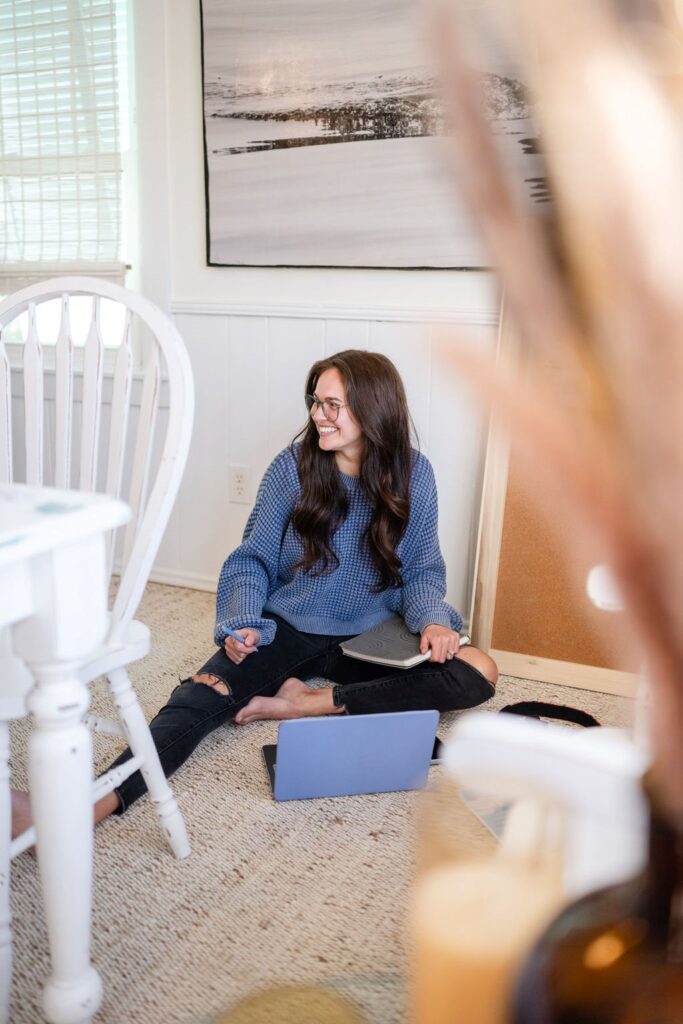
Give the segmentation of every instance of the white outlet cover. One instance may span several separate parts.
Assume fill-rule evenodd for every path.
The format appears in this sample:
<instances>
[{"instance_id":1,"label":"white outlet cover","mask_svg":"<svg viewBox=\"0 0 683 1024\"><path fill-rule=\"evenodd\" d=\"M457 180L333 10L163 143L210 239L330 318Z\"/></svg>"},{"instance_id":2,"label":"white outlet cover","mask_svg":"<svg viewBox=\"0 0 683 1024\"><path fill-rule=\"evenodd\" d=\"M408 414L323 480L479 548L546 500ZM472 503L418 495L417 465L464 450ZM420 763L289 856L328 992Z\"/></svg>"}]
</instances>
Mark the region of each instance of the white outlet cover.
<instances>
[{"instance_id":1,"label":"white outlet cover","mask_svg":"<svg viewBox=\"0 0 683 1024\"><path fill-rule=\"evenodd\" d=\"M250 504L251 500L251 480L250 467L246 466L231 466L229 479L230 483L229 491L230 501L234 503Z\"/></svg>"}]
</instances>

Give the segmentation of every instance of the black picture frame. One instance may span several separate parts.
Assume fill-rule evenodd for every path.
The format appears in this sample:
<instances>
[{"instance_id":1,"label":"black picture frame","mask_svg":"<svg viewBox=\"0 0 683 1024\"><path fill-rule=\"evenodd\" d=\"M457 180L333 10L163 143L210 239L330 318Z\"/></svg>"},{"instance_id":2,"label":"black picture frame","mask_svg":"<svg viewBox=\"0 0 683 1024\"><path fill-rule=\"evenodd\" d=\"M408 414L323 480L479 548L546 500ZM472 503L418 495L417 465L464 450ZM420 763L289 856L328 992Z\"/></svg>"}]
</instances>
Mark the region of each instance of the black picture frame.
<instances>
[{"instance_id":1,"label":"black picture frame","mask_svg":"<svg viewBox=\"0 0 683 1024\"><path fill-rule=\"evenodd\" d=\"M209 266L334 267L373 269L489 269L476 227L458 196L446 149L449 144L435 71L420 23L420 5L411 0L229 0L200 0L201 18L207 262ZM518 82L498 76L498 93L507 103L512 144L528 130L518 98Z\"/></svg>"}]
</instances>

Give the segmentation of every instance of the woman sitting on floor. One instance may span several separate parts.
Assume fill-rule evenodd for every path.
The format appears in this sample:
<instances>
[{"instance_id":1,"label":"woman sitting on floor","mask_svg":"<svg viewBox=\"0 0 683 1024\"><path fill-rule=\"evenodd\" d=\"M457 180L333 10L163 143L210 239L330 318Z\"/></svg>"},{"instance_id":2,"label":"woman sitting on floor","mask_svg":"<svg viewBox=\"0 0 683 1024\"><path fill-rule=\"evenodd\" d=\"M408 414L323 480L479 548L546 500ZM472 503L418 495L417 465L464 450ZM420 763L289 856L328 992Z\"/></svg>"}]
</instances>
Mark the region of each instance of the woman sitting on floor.
<instances>
[{"instance_id":1,"label":"woman sitting on floor","mask_svg":"<svg viewBox=\"0 0 683 1024\"><path fill-rule=\"evenodd\" d=\"M493 695L498 670L489 656L474 647L460 648L461 615L445 602L446 576L437 533L437 495L432 466L410 443L410 419L403 383L391 360L379 354L350 349L314 363L306 381L306 403L311 417L296 441L277 456L264 475L240 545L225 561L217 584L216 651L197 673L177 686L150 726L166 775L174 773L206 735L230 719L240 726L257 720L424 709L455 710L479 705ZM412 632L421 634L420 651L432 650L430 659L406 671L343 657L338 643L383 622L397 612ZM124 810L147 789L139 771L96 805L96 820ZM15 794L16 832L26 821L28 810L26 794ZM322 676L330 685L311 689L304 680ZM128 750L115 763L129 759Z\"/></svg>"}]
</instances>

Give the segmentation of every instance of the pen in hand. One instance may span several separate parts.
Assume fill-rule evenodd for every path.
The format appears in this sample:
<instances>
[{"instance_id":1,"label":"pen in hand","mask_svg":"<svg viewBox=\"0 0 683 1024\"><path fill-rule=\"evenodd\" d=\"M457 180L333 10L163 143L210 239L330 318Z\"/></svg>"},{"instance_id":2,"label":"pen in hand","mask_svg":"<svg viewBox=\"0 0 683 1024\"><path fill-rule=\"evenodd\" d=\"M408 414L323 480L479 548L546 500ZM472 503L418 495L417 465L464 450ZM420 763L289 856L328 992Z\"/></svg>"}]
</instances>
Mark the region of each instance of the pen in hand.
<instances>
[{"instance_id":1,"label":"pen in hand","mask_svg":"<svg viewBox=\"0 0 683 1024\"><path fill-rule=\"evenodd\" d=\"M235 640L244 645L246 641L245 638L238 633L234 630L228 627L224 627L226 633Z\"/></svg>"}]
</instances>

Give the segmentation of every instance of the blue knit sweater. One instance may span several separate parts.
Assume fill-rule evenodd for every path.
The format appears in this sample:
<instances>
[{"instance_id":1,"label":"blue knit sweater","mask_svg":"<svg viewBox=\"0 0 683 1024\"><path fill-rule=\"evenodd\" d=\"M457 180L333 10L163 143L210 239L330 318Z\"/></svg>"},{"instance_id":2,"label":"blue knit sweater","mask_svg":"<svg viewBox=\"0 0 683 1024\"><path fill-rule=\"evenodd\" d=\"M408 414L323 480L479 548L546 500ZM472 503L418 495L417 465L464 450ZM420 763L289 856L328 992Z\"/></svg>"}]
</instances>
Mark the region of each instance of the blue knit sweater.
<instances>
[{"instance_id":1,"label":"blue knit sweater","mask_svg":"<svg viewBox=\"0 0 683 1024\"><path fill-rule=\"evenodd\" d=\"M409 629L419 634L432 622L460 631L463 619L444 599L446 584L445 566L438 542L436 484L430 462L415 450L411 484L409 525L396 550L401 561L402 586L375 593L371 592L379 577L363 537L372 516L372 506L363 493L359 479L340 473L349 498L349 515L333 535L331 543L340 563L335 569L317 576L293 567L304 554L301 540L289 522L301 491L296 461L298 448L297 444L281 452L270 465L262 480L239 547L224 561L218 582L215 642L222 647L227 627L234 629L253 627L260 631L262 645L272 642L277 625L266 614L274 611L301 632L331 635L358 634L388 619L394 612L402 615Z\"/></svg>"}]
</instances>

